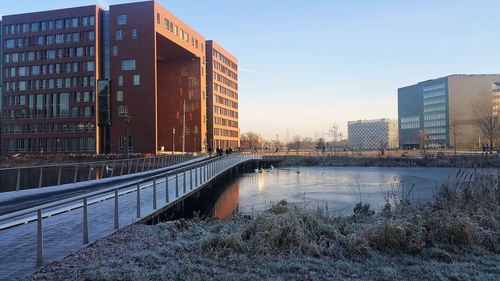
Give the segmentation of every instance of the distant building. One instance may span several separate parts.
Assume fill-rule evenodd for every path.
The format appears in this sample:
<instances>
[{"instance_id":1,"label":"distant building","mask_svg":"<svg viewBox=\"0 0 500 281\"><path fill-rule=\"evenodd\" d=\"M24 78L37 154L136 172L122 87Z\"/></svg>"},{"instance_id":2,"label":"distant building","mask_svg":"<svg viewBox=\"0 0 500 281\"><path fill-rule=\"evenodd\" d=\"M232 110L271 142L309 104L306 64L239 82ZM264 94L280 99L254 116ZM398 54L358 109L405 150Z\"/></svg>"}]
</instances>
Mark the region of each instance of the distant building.
<instances>
[{"instance_id":1,"label":"distant building","mask_svg":"<svg viewBox=\"0 0 500 281\"><path fill-rule=\"evenodd\" d=\"M389 149L398 148L398 124L397 120L387 119L377 119L373 120L368 120L348 121L348 145L350 149L357 150L366 150Z\"/></svg>"},{"instance_id":2,"label":"distant building","mask_svg":"<svg viewBox=\"0 0 500 281\"><path fill-rule=\"evenodd\" d=\"M465 149L477 148L486 142L475 122L474 111L474 105L478 99L492 93L495 86L494 82L500 81L500 75L492 74L490 75L452 75L419 83L398 89L398 114L400 147L404 148L439 147L453 147L456 142L456 148Z\"/></svg>"}]
</instances>

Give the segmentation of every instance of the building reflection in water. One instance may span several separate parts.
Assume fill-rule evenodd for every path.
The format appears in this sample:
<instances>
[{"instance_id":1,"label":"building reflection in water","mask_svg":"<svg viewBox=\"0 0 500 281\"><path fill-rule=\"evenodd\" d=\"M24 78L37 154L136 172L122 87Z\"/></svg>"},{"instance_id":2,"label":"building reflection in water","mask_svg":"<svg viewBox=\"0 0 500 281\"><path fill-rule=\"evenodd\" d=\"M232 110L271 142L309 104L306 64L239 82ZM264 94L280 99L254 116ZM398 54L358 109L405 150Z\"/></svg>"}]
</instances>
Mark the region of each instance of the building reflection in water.
<instances>
[{"instance_id":1,"label":"building reflection in water","mask_svg":"<svg viewBox=\"0 0 500 281\"><path fill-rule=\"evenodd\" d=\"M223 220L229 219L230 217L238 212L238 206L240 185L240 181L236 181L230 185L218 198L213 208L213 217Z\"/></svg>"}]
</instances>

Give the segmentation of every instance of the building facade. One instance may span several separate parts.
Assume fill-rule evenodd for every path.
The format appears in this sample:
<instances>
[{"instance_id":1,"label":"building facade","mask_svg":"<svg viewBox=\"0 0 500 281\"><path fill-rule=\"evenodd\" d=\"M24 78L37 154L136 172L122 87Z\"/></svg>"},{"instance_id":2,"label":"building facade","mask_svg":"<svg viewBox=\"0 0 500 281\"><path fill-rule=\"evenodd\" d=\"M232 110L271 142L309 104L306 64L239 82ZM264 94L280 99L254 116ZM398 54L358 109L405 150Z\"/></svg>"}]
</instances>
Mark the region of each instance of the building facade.
<instances>
[{"instance_id":1,"label":"building facade","mask_svg":"<svg viewBox=\"0 0 500 281\"><path fill-rule=\"evenodd\" d=\"M207 41L206 45L207 69L207 87L208 123L208 146L214 149L217 148L240 148L240 133L238 121L238 68L237 59L214 41Z\"/></svg>"},{"instance_id":2,"label":"building facade","mask_svg":"<svg viewBox=\"0 0 500 281\"><path fill-rule=\"evenodd\" d=\"M368 120L348 121L348 145L351 150L367 150L390 149L398 148L398 124L397 120L387 119L377 119L373 120Z\"/></svg>"},{"instance_id":3,"label":"building facade","mask_svg":"<svg viewBox=\"0 0 500 281\"><path fill-rule=\"evenodd\" d=\"M96 82L99 78L99 18L102 11L97 5L60 10L8 16L3 17L2 64L3 71L2 112L2 136L3 152L9 154L20 153L69 152L99 153L96 123Z\"/></svg>"},{"instance_id":4,"label":"building facade","mask_svg":"<svg viewBox=\"0 0 500 281\"><path fill-rule=\"evenodd\" d=\"M481 141L481 133L476 124L474 113L474 105L479 99L492 94L494 82L500 81L500 75L452 75L441 78L426 81L398 89L398 113L400 148L416 148L427 147L431 148L446 147L456 147L462 149L471 149L480 147L485 140Z\"/></svg>"},{"instance_id":5,"label":"building facade","mask_svg":"<svg viewBox=\"0 0 500 281\"><path fill-rule=\"evenodd\" d=\"M207 51L205 38L154 1L110 5L108 12L96 6L90 6L8 16L3 16L1 46L3 54L1 63L2 75L2 146L4 154L25 153L152 153L176 151L188 152L205 151L208 145L208 115L214 115L211 111L220 107L208 106L207 87L207 74L217 70L207 64ZM237 76L233 76L228 78L237 86ZM238 141L239 134L236 108L236 128ZM235 65L237 60L232 56L227 55Z\"/></svg>"}]
</instances>

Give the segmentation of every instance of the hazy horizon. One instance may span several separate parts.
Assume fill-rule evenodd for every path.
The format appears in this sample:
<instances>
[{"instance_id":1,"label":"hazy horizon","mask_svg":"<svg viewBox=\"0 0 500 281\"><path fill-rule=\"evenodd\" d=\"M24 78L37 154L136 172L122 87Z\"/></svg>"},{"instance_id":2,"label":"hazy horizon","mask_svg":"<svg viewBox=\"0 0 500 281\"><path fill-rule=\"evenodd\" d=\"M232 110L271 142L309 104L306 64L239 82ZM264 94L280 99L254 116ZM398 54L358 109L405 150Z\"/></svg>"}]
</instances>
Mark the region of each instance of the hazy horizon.
<instances>
[{"instance_id":1,"label":"hazy horizon","mask_svg":"<svg viewBox=\"0 0 500 281\"><path fill-rule=\"evenodd\" d=\"M306 137L328 137L328 130L335 121L346 136L346 121L361 119L397 118L397 88L452 74L487 74L500 72L500 32L497 21L500 1L487 0L473 1L398 1L392 0L370 1L270 1L259 0L240 2L225 0L203 1L185 0L157 1L207 38L218 42L239 59L240 128L242 133L252 131L260 133L267 138L285 140L288 132L290 139L295 135ZM86 0L64 1L45 1L25 0L2 8L2 15L24 13L83 5L98 4L104 6L135 1L120 0L102 1Z\"/></svg>"}]
</instances>

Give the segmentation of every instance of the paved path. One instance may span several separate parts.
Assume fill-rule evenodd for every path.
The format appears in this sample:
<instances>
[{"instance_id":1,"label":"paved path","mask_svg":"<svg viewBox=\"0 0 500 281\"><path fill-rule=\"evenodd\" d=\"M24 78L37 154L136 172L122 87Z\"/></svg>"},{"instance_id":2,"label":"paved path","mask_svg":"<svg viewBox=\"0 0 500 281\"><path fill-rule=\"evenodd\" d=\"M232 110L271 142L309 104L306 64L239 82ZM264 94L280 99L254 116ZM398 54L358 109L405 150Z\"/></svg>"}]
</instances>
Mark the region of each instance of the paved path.
<instances>
[{"instance_id":1,"label":"paved path","mask_svg":"<svg viewBox=\"0 0 500 281\"><path fill-rule=\"evenodd\" d=\"M50 211L65 210L71 205L72 210L48 217L43 219L43 253L44 263L61 259L71 253L84 247L83 242L83 211L78 202L73 202ZM36 269L36 234L37 220L0 231L0 280L11 280L23 275L33 273ZM210 178L210 169L207 169L207 180L202 182L205 166L197 168L198 173L197 186L195 176L195 169L191 177L190 171L178 174L178 196L176 196L176 184L175 175L168 178L168 189L164 178L156 183L156 195L157 209L167 206L186 194L199 188L218 174L229 168L242 162L247 161L249 157L236 156L215 161L213 174ZM89 236L90 243L114 233L114 191L89 198L88 214ZM120 228L134 223L138 220L137 215L137 186L119 190L119 218ZM140 200L141 218L153 213L153 181L141 185L140 194ZM166 203L167 189L169 199Z\"/></svg>"}]
</instances>

